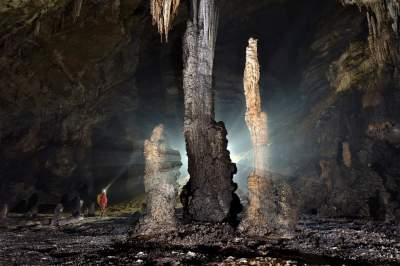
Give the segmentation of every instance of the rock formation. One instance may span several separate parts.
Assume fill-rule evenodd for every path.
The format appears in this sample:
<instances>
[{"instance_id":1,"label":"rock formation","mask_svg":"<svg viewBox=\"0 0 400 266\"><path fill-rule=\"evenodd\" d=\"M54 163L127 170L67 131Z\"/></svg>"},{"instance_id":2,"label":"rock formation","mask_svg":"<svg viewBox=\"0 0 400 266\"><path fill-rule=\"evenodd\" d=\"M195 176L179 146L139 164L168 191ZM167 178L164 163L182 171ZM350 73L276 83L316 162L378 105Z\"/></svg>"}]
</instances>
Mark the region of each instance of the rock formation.
<instances>
[{"instance_id":1,"label":"rock formation","mask_svg":"<svg viewBox=\"0 0 400 266\"><path fill-rule=\"evenodd\" d=\"M157 25L160 34L162 39L165 35L165 39L168 43L168 34L172 25L172 22L177 13L180 4L180 0L150 0L150 9L152 17L153 23Z\"/></svg>"},{"instance_id":2,"label":"rock formation","mask_svg":"<svg viewBox=\"0 0 400 266\"><path fill-rule=\"evenodd\" d=\"M179 169L181 165L180 156L179 152L171 149L167 145L165 137L164 126L161 124L154 128L151 138L145 141L144 148L144 152L146 163L144 181L146 197L146 213L139 223L136 228L137 233L146 235L170 231L175 229L175 209L177 193L177 185L176 181L180 174Z\"/></svg>"},{"instance_id":3,"label":"rock formation","mask_svg":"<svg viewBox=\"0 0 400 266\"><path fill-rule=\"evenodd\" d=\"M188 14L186 7L191 1L184 1L170 31L168 48L159 44L159 35L151 23L149 0L109 1L48 0L44 1L6 0L0 2L0 157L0 203L8 203L10 209L25 212L30 198L39 197L39 207L52 206L64 195L80 188L80 196L89 204L99 189L128 165L132 153L140 163L131 165L128 173L122 175L129 183L119 195L130 197L143 191L142 176L144 170L143 137L150 135L149 119L165 119L165 115L175 114L177 120L183 121L183 99L180 66L181 41ZM269 1L225 0L220 12L218 44L213 74L218 91L215 100L227 124L232 125L237 121L243 104L242 90L242 41L255 31L259 40L268 43L265 54L272 55L265 62L271 71L261 83L268 84L268 111L273 171L290 178L296 189L302 211L323 216L345 216L380 219L384 217L400 219L399 191L400 95L396 55L397 1L348 0L345 7L337 1L280 1L272 6ZM345 141L349 144L350 153L346 153ZM167 126L182 128L168 121ZM233 132L231 140L239 135ZM247 171L243 179L247 183Z\"/></svg>"},{"instance_id":4,"label":"rock formation","mask_svg":"<svg viewBox=\"0 0 400 266\"><path fill-rule=\"evenodd\" d=\"M236 187L232 180L233 176L236 172L236 166L231 161L227 145L227 132L223 122L215 122L214 115L213 68L215 47L217 34L218 13L215 1L199 0L201 1L192 1L192 17L187 23L187 28L184 37L184 58L183 83L185 108L184 129L190 179L184 188L181 197L186 213L191 219L202 221L220 222L226 220L233 220L240 205L238 198L234 193Z\"/></svg>"},{"instance_id":5,"label":"rock formation","mask_svg":"<svg viewBox=\"0 0 400 266\"><path fill-rule=\"evenodd\" d=\"M0 220L6 219L7 218L8 210L8 206L7 204L3 204L3 205L0 211Z\"/></svg>"},{"instance_id":6,"label":"rock formation","mask_svg":"<svg viewBox=\"0 0 400 266\"><path fill-rule=\"evenodd\" d=\"M246 50L246 62L244 74L244 89L246 100L246 104L247 108L245 118L249 130L254 153L253 170L248 178L249 204L246 215L246 217L241 226L244 228L252 228L259 231L260 227L266 227L265 230L271 229L272 223L271 219L273 216L271 202L267 202L273 200L273 195L268 193L271 189L271 181L266 175L268 157L267 159L268 143L267 116L265 112L262 112L259 86L260 72L260 68L258 60L257 44L257 40L250 38L248 46Z\"/></svg>"},{"instance_id":7,"label":"rock formation","mask_svg":"<svg viewBox=\"0 0 400 266\"><path fill-rule=\"evenodd\" d=\"M383 66L387 64L391 64L398 67L398 65L400 58L400 43L399 45L400 29L399 21L400 15L400 2L397 0L390 0L386 1L378 0L341 0L343 4L357 4L360 10L366 9L369 31L369 36L368 40L371 51L378 65Z\"/></svg>"},{"instance_id":8,"label":"rock formation","mask_svg":"<svg viewBox=\"0 0 400 266\"><path fill-rule=\"evenodd\" d=\"M246 106L247 108L245 118L250 134L254 152L254 175L260 176L264 176L265 172L268 168L268 162L267 151L268 143L267 114L262 111L259 85L260 73L260 68L258 60L257 40L250 38L249 40L249 44L246 50L246 64L244 74L244 89L246 100Z\"/></svg>"},{"instance_id":9,"label":"rock formation","mask_svg":"<svg viewBox=\"0 0 400 266\"><path fill-rule=\"evenodd\" d=\"M254 153L253 170L248 178L249 204L247 210L245 219L241 223L241 229L251 234L265 234L277 230L287 230L292 229L296 220L292 192L290 187L286 182L270 172L269 161L267 117L266 113L262 111L259 83L260 75L260 67L258 59L257 40L250 38L246 52L246 62L244 74L244 90L247 108L245 118L249 130Z\"/></svg>"},{"instance_id":10,"label":"rock formation","mask_svg":"<svg viewBox=\"0 0 400 266\"><path fill-rule=\"evenodd\" d=\"M342 158L343 162L346 167L351 168L352 164L352 157L349 143L348 142L344 142L343 144L342 142Z\"/></svg>"}]
</instances>

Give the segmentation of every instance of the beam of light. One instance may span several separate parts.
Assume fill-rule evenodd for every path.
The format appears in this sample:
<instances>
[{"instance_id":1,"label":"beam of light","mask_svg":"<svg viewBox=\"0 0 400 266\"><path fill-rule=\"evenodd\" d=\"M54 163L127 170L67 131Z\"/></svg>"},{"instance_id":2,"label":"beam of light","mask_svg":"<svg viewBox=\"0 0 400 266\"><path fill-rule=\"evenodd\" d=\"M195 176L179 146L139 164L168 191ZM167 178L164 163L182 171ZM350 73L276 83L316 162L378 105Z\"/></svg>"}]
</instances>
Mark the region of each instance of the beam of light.
<instances>
[{"instance_id":1,"label":"beam of light","mask_svg":"<svg viewBox=\"0 0 400 266\"><path fill-rule=\"evenodd\" d=\"M252 150L248 150L240 153L233 153L231 154L231 158L233 162L239 164L239 163L243 164L245 160L246 162L247 160L245 159L249 159L252 155Z\"/></svg>"},{"instance_id":2,"label":"beam of light","mask_svg":"<svg viewBox=\"0 0 400 266\"><path fill-rule=\"evenodd\" d=\"M107 192L113 184L123 175L134 162L137 162L139 157L141 156L139 151L135 151L130 155L129 162L122 167L117 174L107 185L107 186L104 188Z\"/></svg>"}]
</instances>

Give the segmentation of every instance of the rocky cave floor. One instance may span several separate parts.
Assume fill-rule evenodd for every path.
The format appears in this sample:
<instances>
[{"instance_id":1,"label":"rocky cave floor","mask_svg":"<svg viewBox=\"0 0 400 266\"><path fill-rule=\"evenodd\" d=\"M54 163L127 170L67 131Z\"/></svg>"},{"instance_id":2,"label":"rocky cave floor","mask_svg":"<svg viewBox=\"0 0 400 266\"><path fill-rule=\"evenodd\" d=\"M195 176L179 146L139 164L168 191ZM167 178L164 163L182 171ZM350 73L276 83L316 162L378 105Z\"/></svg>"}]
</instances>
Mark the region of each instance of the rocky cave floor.
<instances>
[{"instance_id":1,"label":"rocky cave floor","mask_svg":"<svg viewBox=\"0 0 400 266\"><path fill-rule=\"evenodd\" d=\"M49 217L42 216L33 220L18 217L8 218L0 227L0 265L159 265L400 265L400 229L399 225L340 219L322 219L315 217L302 217L297 227L296 236L291 239L267 238L259 239L246 237L235 231L229 226L224 224L216 225L194 223L185 225L179 225L177 231L163 235L159 234L153 237L129 237L132 225L137 220L138 215L127 217L117 217L74 219L63 218L61 226L56 228L44 225Z\"/></svg>"}]
</instances>

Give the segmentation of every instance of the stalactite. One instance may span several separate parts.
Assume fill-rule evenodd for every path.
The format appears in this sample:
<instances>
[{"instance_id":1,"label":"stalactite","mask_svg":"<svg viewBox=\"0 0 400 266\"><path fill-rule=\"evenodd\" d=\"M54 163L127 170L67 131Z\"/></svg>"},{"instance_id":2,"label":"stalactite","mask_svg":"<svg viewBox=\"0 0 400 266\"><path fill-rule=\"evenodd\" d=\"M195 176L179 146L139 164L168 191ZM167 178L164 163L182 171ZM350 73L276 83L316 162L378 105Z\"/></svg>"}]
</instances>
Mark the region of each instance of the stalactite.
<instances>
[{"instance_id":1,"label":"stalactite","mask_svg":"<svg viewBox=\"0 0 400 266\"><path fill-rule=\"evenodd\" d=\"M83 1L84 0L75 0L73 4L73 21L76 22L80 15L82 7Z\"/></svg>"},{"instance_id":2,"label":"stalactite","mask_svg":"<svg viewBox=\"0 0 400 266\"><path fill-rule=\"evenodd\" d=\"M213 65L217 28L218 13L214 0L191 1L192 17L188 22L186 32L184 36L184 60L183 81L185 110L184 127L184 132L188 157L190 179L182 191L181 198L187 216L192 219L201 221L220 222L228 219L234 220L240 206L238 197L234 193L236 187L232 180L233 176L236 172L236 166L231 161L227 147L226 130L223 122L214 122L214 95L212 85Z\"/></svg>"},{"instance_id":3,"label":"stalactite","mask_svg":"<svg viewBox=\"0 0 400 266\"><path fill-rule=\"evenodd\" d=\"M146 214L137 225L136 230L137 233L146 235L170 231L176 229L175 214L175 207L177 192L177 185L176 181L179 176L179 169L181 165L179 152L169 148L165 138L164 126L161 124L154 128L151 138L145 141L144 147L145 163L146 161L144 182L146 197Z\"/></svg>"},{"instance_id":4,"label":"stalactite","mask_svg":"<svg viewBox=\"0 0 400 266\"><path fill-rule=\"evenodd\" d=\"M168 35L172 25L173 20L177 14L178 8L180 4L180 0L151 0L150 5L150 9L153 21L153 25L157 25L162 40L164 35L167 43L168 41Z\"/></svg>"},{"instance_id":5,"label":"stalactite","mask_svg":"<svg viewBox=\"0 0 400 266\"><path fill-rule=\"evenodd\" d=\"M292 203L292 192L290 186L283 180L279 180L270 172L268 150L268 141L267 114L262 110L259 83L260 75L260 67L258 59L257 40L250 38L246 52L246 62L243 82L247 108L245 117L246 123L249 129L252 143L254 156L253 165L254 169L250 174L248 179L249 201L249 205L247 209L245 219L241 222L240 229L250 234L257 235L280 231L287 233L291 230L295 222L294 207Z\"/></svg>"},{"instance_id":6,"label":"stalactite","mask_svg":"<svg viewBox=\"0 0 400 266\"><path fill-rule=\"evenodd\" d=\"M120 7L121 5L120 0L114 0L113 4L112 5L112 13L114 21L118 21L120 16Z\"/></svg>"},{"instance_id":7,"label":"stalactite","mask_svg":"<svg viewBox=\"0 0 400 266\"><path fill-rule=\"evenodd\" d=\"M41 27L41 23L40 19L38 19L35 24L34 35L35 37L39 36Z\"/></svg>"},{"instance_id":8,"label":"stalactite","mask_svg":"<svg viewBox=\"0 0 400 266\"><path fill-rule=\"evenodd\" d=\"M400 57L400 50L399 39L400 33L398 24L400 19L400 2L397 0L340 0L342 4L356 4L360 10L366 9L367 18L369 29L369 44L371 52L375 59L377 64L381 67L387 65L391 65L397 68L399 67Z\"/></svg>"},{"instance_id":9,"label":"stalactite","mask_svg":"<svg viewBox=\"0 0 400 266\"><path fill-rule=\"evenodd\" d=\"M370 123L368 126L367 131L368 132L366 132L369 137L374 138L381 140L384 140L387 136L392 130L395 124L392 122L388 121L384 121L382 122Z\"/></svg>"}]
</instances>

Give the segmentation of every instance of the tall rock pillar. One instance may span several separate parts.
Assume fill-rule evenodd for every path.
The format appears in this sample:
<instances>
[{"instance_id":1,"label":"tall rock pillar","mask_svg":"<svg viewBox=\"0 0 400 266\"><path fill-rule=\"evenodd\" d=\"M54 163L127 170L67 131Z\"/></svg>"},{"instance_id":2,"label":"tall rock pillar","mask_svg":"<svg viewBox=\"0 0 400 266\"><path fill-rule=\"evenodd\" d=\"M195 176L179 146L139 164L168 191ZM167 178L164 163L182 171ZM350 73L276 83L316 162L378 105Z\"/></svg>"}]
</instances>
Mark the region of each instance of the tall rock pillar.
<instances>
[{"instance_id":1,"label":"tall rock pillar","mask_svg":"<svg viewBox=\"0 0 400 266\"><path fill-rule=\"evenodd\" d=\"M214 94L212 80L214 56L217 32L218 13L215 0L191 0L192 13L191 18L188 22L183 44L184 50L184 59L183 82L185 110L184 125L184 131L188 160L190 179L180 196L187 216L192 219L200 221L217 222L235 219L240 205L238 197L234 193L236 186L231 179L236 172L236 166L231 161L229 152L227 148L227 132L223 122L216 123L214 113Z\"/></svg>"},{"instance_id":2,"label":"tall rock pillar","mask_svg":"<svg viewBox=\"0 0 400 266\"><path fill-rule=\"evenodd\" d=\"M258 59L257 40L250 38L246 52L246 62L244 74L244 90L246 101L246 111L245 120L249 130L254 154L253 169L248 178L249 202L245 217L240 226L241 230L246 231L250 234L260 235L275 232L282 229L287 230L292 224L293 219L292 198L292 192L290 187L282 180L271 172L268 164L269 160L269 154L268 141L269 143L267 114L262 111L259 83L260 75L260 67Z\"/></svg>"}]
</instances>

